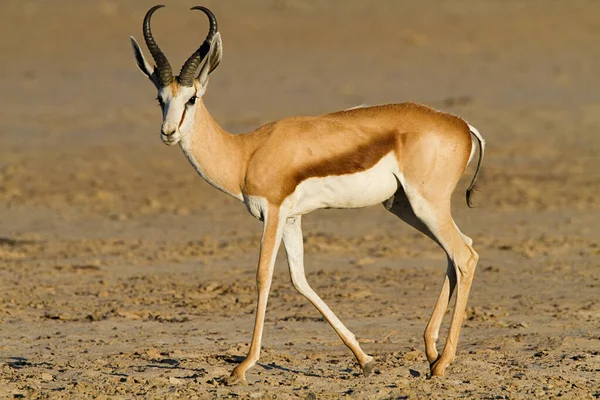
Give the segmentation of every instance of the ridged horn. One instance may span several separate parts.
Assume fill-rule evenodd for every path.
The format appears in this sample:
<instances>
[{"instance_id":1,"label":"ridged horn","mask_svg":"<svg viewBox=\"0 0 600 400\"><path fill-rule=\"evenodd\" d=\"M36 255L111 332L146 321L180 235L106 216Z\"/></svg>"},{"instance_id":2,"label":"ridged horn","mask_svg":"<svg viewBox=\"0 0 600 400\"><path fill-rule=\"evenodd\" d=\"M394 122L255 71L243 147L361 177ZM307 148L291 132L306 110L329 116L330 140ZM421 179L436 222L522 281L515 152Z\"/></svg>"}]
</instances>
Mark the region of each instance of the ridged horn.
<instances>
[{"instance_id":1,"label":"ridged horn","mask_svg":"<svg viewBox=\"0 0 600 400\"><path fill-rule=\"evenodd\" d=\"M198 10L202 11L207 15L210 24L209 31L203 43L186 61L182 67L178 79L179 83L183 86L193 86L193 82L195 78L195 73L203 60L209 52L212 40L218 30L217 20L215 16L208 8L201 6L196 6L191 8L191 10Z\"/></svg>"},{"instance_id":2,"label":"ridged horn","mask_svg":"<svg viewBox=\"0 0 600 400\"><path fill-rule=\"evenodd\" d=\"M162 5L156 5L149 10L146 14L143 23L143 33L146 44L157 66L159 82L162 87L168 86L173 80L173 75L171 66L166 57L157 44L153 37L151 30L150 23L152 15L156 10L166 6Z\"/></svg>"}]
</instances>

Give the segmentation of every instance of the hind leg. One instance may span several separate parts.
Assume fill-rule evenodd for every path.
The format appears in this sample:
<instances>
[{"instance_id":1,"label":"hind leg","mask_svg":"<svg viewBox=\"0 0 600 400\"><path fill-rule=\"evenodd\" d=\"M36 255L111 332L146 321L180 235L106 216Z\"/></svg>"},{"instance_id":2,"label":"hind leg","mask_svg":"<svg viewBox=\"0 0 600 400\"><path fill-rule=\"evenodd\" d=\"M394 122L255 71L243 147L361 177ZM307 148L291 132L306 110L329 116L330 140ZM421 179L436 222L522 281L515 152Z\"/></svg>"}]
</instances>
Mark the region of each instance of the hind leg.
<instances>
[{"instance_id":1,"label":"hind leg","mask_svg":"<svg viewBox=\"0 0 600 400\"><path fill-rule=\"evenodd\" d=\"M439 331L451 297L456 285L456 277L453 261L449 257L446 273L441 291L424 333L424 338L427 358L431 366L437 360L439 356L436 345L439 335ZM430 238L441 246L437 239L428 228L415 214L406 195L401 185L391 202L384 204L386 208L405 222Z\"/></svg>"},{"instance_id":2,"label":"hind leg","mask_svg":"<svg viewBox=\"0 0 600 400\"><path fill-rule=\"evenodd\" d=\"M432 367L439 357L439 354L437 350L437 343L439 336L439 332L444 316L446 312L452 295L456 286L456 276L453 263L451 259L448 259L448 264L444 281L440 294L437 300L428 323L424 332L424 338L426 350L426 355L431 367Z\"/></svg>"},{"instance_id":3,"label":"hind leg","mask_svg":"<svg viewBox=\"0 0 600 400\"><path fill-rule=\"evenodd\" d=\"M448 256L448 265L443 286L424 334L427 358L430 363L432 375L443 375L446 368L454 358L459 334L478 257L471 245L472 241L458 229L450 214L450 196L440 196L429 200L415 190L407 191L401 186L396 194L393 202L387 204L386 208L406 222L428 236L442 247ZM458 291L453 315L447 340L442 355L438 355L436 344L441 324L453 292L457 286Z\"/></svg>"},{"instance_id":4,"label":"hind leg","mask_svg":"<svg viewBox=\"0 0 600 400\"><path fill-rule=\"evenodd\" d=\"M431 366L431 372L432 376L440 376L444 375L446 368L454 359L459 336L474 275L475 270L479 257L472 247L466 243L461 235L455 235L454 238L444 242L453 261L455 273L457 293L455 303L454 310L450 324L448 336L442 354ZM449 229L447 233L453 232Z\"/></svg>"}]
</instances>

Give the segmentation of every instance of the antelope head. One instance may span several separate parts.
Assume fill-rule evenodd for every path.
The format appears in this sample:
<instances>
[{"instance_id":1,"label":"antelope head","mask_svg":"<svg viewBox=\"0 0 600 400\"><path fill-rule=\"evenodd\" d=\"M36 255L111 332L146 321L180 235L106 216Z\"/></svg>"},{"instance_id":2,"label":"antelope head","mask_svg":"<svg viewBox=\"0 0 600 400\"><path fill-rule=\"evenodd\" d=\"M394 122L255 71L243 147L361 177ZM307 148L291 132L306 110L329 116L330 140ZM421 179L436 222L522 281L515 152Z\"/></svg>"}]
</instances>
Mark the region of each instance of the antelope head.
<instances>
[{"instance_id":1,"label":"antelope head","mask_svg":"<svg viewBox=\"0 0 600 400\"><path fill-rule=\"evenodd\" d=\"M177 144L183 136L190 132L194 124L195 119L196 101L204 95L208 82L209 75L219 64L222 58L222 43L215 16L210 10L202 6L193 7L192 10L199 10L204 12L208 17L210 25L209 32L201 46L189 57L182 67L178 76L173 76L172 69L168 60L157 44L152 34L150 25L152 14L164 5L153 6L146 14L143 23L143 33L146 44L157 66L152 66L145 58L139 45L132 36L131 39L135 60L142 73L152 81L158 91L157 99L162 110L163 118L161 129L161 138L164 143L171 146Z\"/></svg>"}]
</instances>

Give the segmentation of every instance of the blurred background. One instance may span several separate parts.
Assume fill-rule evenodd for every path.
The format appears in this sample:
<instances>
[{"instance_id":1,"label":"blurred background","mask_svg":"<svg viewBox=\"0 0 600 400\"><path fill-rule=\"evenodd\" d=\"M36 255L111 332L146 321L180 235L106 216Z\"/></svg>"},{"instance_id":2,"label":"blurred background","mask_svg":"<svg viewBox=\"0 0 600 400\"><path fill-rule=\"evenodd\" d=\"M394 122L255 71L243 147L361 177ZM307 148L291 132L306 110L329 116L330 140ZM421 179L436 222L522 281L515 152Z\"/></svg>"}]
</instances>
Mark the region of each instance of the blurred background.
<instances>
[{"instance_id":1,"label":"blurred background","mask_svg":"<svg viewBox=\"0 0 600 400\"><path fill-rule=\"evenodd\" d=\"M478 128L488 145L474 211L465 209L464 193L472 168L458 188L454 204L457 223L473 240L482 257L471 300L470 316L455 374L484 369L490 375L456 388L456 396L496 389L494 374L510 374L501 360L516 359L514 367L527 376L520 386L507 385L507 393L552 396L576 382L578 395L592 395L600 345L590 332L600 329L598 294L600 218L600 135L600 3L593 0L560 1L493 1L299 0L203 1L217 16L224 47L224 60L212 76L204 101L216 120L228 131L240 133L285 116L319 114L360 105L415 101L459 115ZM178 149L163 146L159 137L161 118L154 87L135 67L128 36L133 35L142 45L141 22L152 1L4 0L0 6L0 283L1 353L5 362L0 381L16 393L62 387L75 391L67 382L89 379L89 393L107 393L119 384L85 375L93 356L74 357L103 329L115 326L126 337L139 339L137 344L115 339L109 350L95 349L98 359L121 353L120 367L95 364L95 372L133 368L156 358L188 359L215 376L234 365L225 358L210 360L211 354L242 355L249 340L254 297L253 282L260 226L240 204L211 188L198 177ZM319 211L305 218L309 258L319 291L360 336L381 337L412 318L416 322L371 351L388 354L386 373L420 367L423 375L412 388L422 395L440 388L424 379L424 355L395 362L392 349L421 349L421 332L439 291L446 259L436 247L378 207L365 210ZM187 11L195 1L171 1L152 18L154 36L176 71L203 40L209 26L203 13ZM289 320L299 343L314 335L336 339L308 303L292 291L281 264L276 275L271 324ZM63 340L62 357L76 358L70 377L55 371L64 360L43 350L47 343L34 338L49 328L81 338L79 344ZM336 376L351 359L338 344L322 349L329 390L343 394ZM48 362L52 379L34 383L11 357ZM271 357L298 357L316 347L285 348ZM278 330L268 337L267 345L282 346L287 336ZM150 368L138 374L174 385ZM154 340L162 337L182 354L172 354ZM522 346L503 341L513 335L527 336ZM328 365L329 349L343 361L342 366ZM536 393L541 378L553 381L551 389ZM204 333L218 330L223 341L211 342ZM195 346L176 345L169 340L186 337ZM355 393L371 394L372 388L355 383ZM179 388L197 385L198 378L184 380ZM49 372L24 363L34 375ZM560 369L574 372L559 383ZM581 358L557 361L567 352ZM539 370L531 374L527 366L538 361ZM467 347L488 354L465 355ZM522 349L545 353L537 359ZM243 321L230 327L232 314ZM550 349L549 337L561 340Z\"/></svg>"}]
</instances>

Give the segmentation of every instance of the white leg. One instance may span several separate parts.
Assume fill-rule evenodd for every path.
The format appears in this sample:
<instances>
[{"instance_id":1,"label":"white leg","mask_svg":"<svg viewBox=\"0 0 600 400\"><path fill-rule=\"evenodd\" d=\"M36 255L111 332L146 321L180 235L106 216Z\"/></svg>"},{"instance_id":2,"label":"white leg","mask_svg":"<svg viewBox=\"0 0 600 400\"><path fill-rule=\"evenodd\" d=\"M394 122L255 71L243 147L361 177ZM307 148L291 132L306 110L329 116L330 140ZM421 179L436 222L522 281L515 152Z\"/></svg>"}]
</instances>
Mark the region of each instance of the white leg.
<instances>
[{"instance_id":1,"label":"white leg","mask_svg":"<svg viewBox=\"0 0 600 400\"><path fill-rule=\"evenodd\" d=\"M265 316L269 292L271 287L274 264L281 241L282 233L284 222L280 220L279 210L277 207L269 205L264 217L264 226L261 244L257 275L258 302L252 339L249 351L247 356L233 371L228 381L229 384L246 383L245 372L254 365L259 360L264 323Z\"/></svg>"},{"instance_id":2,"label":"white leg","mask_svg":"<svg viewBox=\"0 0 600 400\"><path fill-rule=\"evenodd\" d=\"M292 283L299 293L306 297L324 317L333 328L348 348L353 352L365 375L369 374L373 367L373 358L365 353L361 348L354 334L349 330L345 326L320 297L315 292L307 282L305 274L303 256L303 241L301 227L301 217L288 218L283 231L283 241L287 256Z\"/></svg>"}]
</instances>

